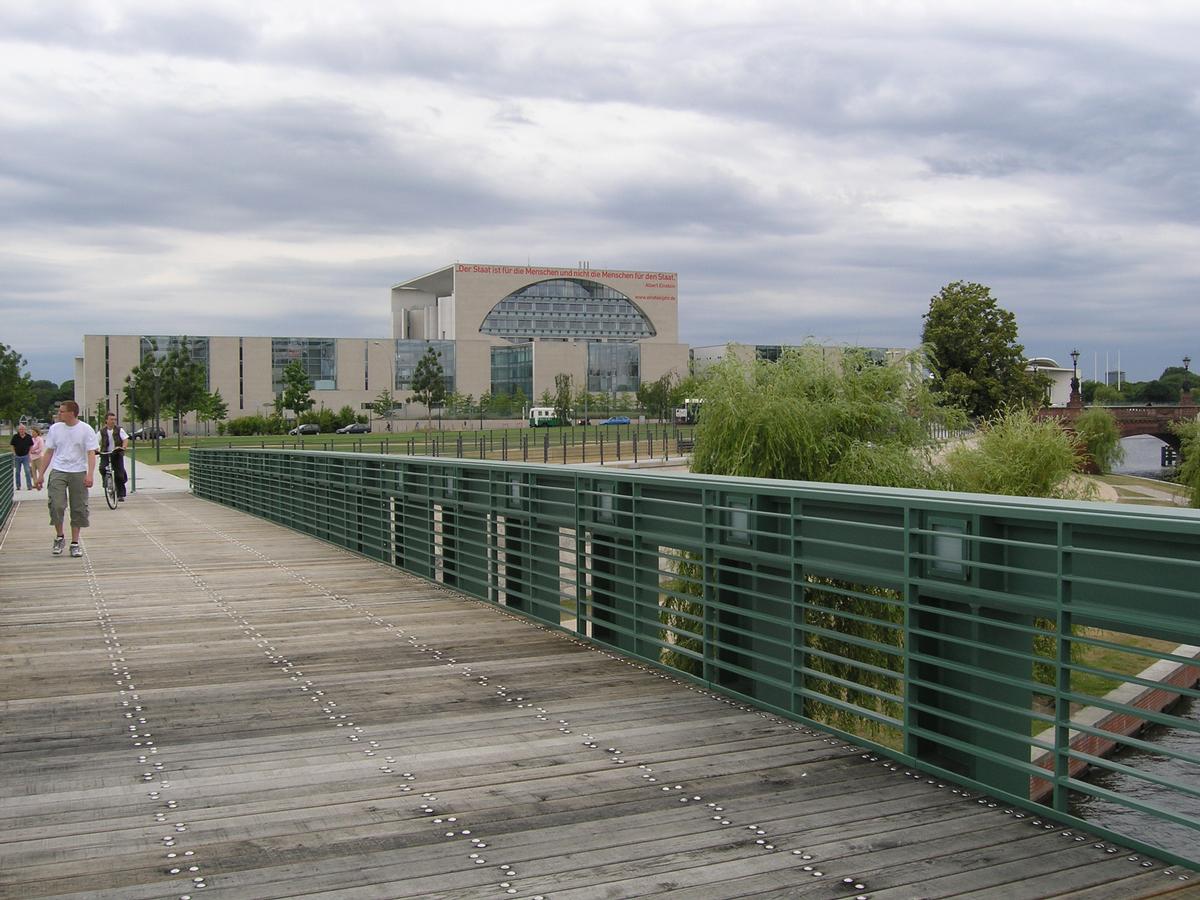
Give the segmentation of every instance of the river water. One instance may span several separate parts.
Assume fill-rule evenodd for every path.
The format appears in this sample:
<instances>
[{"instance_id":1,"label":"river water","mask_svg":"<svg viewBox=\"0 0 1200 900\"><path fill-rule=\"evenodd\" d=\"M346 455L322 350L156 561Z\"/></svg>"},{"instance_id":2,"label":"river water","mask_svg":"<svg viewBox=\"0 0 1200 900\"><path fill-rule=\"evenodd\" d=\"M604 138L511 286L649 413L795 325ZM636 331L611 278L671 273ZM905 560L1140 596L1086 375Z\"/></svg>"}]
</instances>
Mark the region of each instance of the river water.
<instances>
[{"instance_id":1,"label":"river water","mask_svg":"<svg viewBox=\"0 0 1200 900\"><path fill-rule=\"evenodd\" d=\"M1176 853L1187 859L1200 859L1197 833L1182 826L1170 824L1104 799L1078 794L1073 810L1075 815L1118 832L1138 837L1151 844ZM1091 784L1196 819L1198 803L1195 799L1123 773L1096 769L1086 777ZM1113 755L1112 759L1132 768L1194 787L1200 784L1200 766L1159 754L1140 750L1123 750ZM1154 742L1159 747L1196 756L1200 750L1200 734L1181 729L1152 726L1141 735L1143 740ZM1187 699L1171 712L1200 727L1200 701Z\"/></svg>"}]
</instances>

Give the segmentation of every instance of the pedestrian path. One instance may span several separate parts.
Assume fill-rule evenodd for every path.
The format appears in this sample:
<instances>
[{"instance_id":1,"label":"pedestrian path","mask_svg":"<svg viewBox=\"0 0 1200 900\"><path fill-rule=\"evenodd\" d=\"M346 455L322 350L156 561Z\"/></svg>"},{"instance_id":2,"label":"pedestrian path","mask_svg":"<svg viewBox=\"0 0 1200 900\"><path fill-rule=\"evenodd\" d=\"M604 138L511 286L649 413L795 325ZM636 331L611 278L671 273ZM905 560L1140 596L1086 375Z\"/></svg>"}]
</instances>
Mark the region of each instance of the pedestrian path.
<instances>
[{"instance_id":1,"label":"pedestrian path","mask_svg":"<svg viewBox=\"0 0 1200 900\"><path fill-rule=\"evenodd\" d=\"M84 536L84 559L52 558L41 509L21 503L0 541L0 897L119 898L516 898L554 900L652 896L701 900L755 896L896 900L915 897L1147 897L1190 886L1187 873L937 779L823 733L777 718L319 541L176 490L144 490L114 512L102 506Z\"/></svg>"},{"instance_id":2,"label":"pedestrian path","mask_svg":"<svg viewBox=\"0 0 1200 900\"><path fill-rule=\"evenodd\" d=\"M136 470L136 493L156 494L175 492L186 492L190 490L187 478L181 478L162 469L139 461ZM44 488L40 491L24 488L24 480L22 476L22 488L14 491L13 502L40 504L46 504L46 493ZM94 512L97 504L104 505L101 479L97 470L94 484L89 493L89 505ZM134 489L132 478L127 488ZM130 467L127 460L127 472Z\"/></svg>"}]
</instances>

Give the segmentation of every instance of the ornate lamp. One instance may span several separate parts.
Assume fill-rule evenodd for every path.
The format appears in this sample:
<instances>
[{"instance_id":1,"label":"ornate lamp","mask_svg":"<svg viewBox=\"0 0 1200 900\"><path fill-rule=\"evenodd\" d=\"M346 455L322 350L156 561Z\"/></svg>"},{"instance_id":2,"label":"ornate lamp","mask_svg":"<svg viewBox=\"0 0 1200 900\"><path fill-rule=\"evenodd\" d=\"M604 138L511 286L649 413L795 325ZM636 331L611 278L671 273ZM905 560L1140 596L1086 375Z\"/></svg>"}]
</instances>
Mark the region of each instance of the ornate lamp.
<instances>
[{"instance_id":1,"label":"ornate lamp","mask_svg":"<svg viewBox=\"0 0 1200 900\"><path fill-rule=\"evenodd\" d=\"M1077 365L1080 354L1077 349L1073 349L1070 354L1073 362L1073 373L1071 381L1071 392L1068 405L1074 407L1078 407L1082 406L1082 398L1080 392L1080 385L1078 377L1078 370Z\"/></svg>"}]
</instances>

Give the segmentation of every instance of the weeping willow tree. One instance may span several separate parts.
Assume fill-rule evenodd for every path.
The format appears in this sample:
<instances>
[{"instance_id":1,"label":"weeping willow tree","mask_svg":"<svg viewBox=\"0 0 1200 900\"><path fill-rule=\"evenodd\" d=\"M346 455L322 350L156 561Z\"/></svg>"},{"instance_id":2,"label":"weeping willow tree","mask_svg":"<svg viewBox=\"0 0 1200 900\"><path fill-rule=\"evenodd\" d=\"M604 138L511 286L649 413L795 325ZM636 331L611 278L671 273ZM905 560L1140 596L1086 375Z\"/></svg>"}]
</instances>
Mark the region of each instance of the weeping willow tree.
<instances>
[{"instance_id":1,"label":"weeping willow tree","mask_svg":"<svg viewBox=\"0 0 1200 900\"><path fill-rule=\"evenodd\" d=\"M903 487L939 487L944 480L932 461L933 433L966 424L962 412L940 408L927 387L925 360L919 352L883 365L865 352L808 346L785 352L777 361L741 360L730 354L710 372L701 392L704 410L696 429L692 470L698 473ZM864 719L854 709L899 718L902 693L900 640L903 615L900 594L894 588L808 576L804 617L810 690L835 702L806 701L805 714L816 720L887 741L886 728ZM682 651L698 652L703 608L694 598L702 594L703 572L694 557L677 564L678 578L665 587L661 618L669 641ZM698 669L692 654L668 651L662 661L691 673Z\"/></svg>"},{"instance_id":2,"label":"weeping willow tree","mask_svg":"<svg viewBox=\"0 0 1200 900\"><path fill-rule=\"evenodd\" d=\"M1172 427L1181 440L1181 463L1179 473L1179 483L1187 488L1191 506L1200 509L1200 421L1177 423Z\"/></svg>"},{"instance_id":3,"label":"weeping willow tree","mask_svg":"<svg viewBox=\"0 0 1200 900\"><path fill-rule=\"evenodd\" d=\"M976 441L970 446L962 445L949 452L939 477L946 489L964 492L1065 499L1090 499L1094 493L1094 485L1073 480L1072 476L1080 470L1085 448L1054 419L1038 419L1032 411L1022 408L1009 408L981 424Z\"/></svg>"},{"instance_id":4,"label":"weeping willow tree","mask_svg":"<svg viewBox=\"0 0 1200 900\"><path fill-rule=\"evenodd\" d=\"M739 360L732 353L711 370L703 389L703 414L696 428L692 470L699 473L904 487L933 487L936 481L930 459L935 426L960 426L966 419L960 412L939 407L928 388L924 356L918 351L889 364L881 364L865 352L807 346L785 352L776 362Z\"/></svg>"}]
</instances>

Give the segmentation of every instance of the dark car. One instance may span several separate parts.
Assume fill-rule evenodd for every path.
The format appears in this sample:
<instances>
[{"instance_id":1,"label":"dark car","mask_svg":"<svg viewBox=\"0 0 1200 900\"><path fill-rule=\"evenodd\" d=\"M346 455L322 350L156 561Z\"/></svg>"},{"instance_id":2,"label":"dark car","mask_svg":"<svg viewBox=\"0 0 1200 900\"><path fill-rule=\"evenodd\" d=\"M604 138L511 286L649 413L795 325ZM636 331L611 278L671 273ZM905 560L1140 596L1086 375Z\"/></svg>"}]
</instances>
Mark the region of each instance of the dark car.
<instances>
[{"instance_id":1,"label":"dark car","mask_svg":"<svg viewBox=\"0 0 1200 900\"><path fill-rule=\"evenodd\" d=\"M306 423L293 428L287 433L290 435L315 435L320 433L320 426L315 423Z\"/></svg>"},{"instance_id":2,"label":"dark car","mask_svg":"<svg viewBox=\"0 0 1200 900\"><path fill-rule=\"evenodd\" d=\"M167 435L164 429L151 426L145 426L134 431L132 435L133 439L165 439Z\"/></svg>"},{"instance_id":3,"label":"dark car","mask_svg":"<svg viewBox=\"0 0 1200 900\"><path fill-rule=\"evenodd\" d=\"M362 434L371 432L371 426L366 423L361 423L355 422L339 428L335 430L337 434Z\"/></svg>"},{"instance_id":4,"label":"dark car","mask_svg":"<svg viewBox=\"0 0 1200 900\"><path fill-rule=\"evenodd\" d=\"M632 423L628 416L618 415L603 420L598 424L603 425L628 425Z\"/></svg>"}]
</instances>

